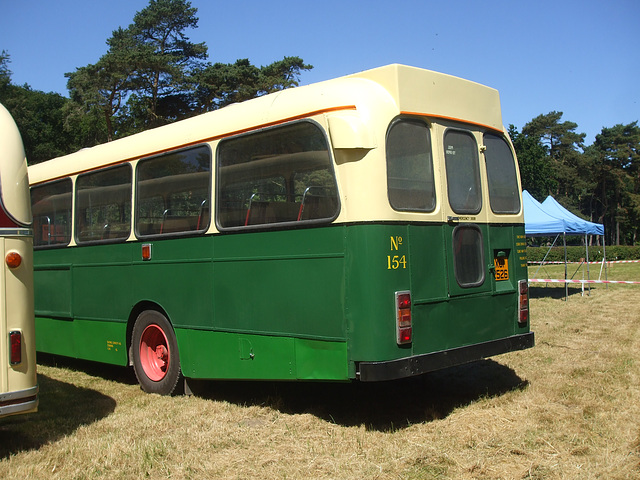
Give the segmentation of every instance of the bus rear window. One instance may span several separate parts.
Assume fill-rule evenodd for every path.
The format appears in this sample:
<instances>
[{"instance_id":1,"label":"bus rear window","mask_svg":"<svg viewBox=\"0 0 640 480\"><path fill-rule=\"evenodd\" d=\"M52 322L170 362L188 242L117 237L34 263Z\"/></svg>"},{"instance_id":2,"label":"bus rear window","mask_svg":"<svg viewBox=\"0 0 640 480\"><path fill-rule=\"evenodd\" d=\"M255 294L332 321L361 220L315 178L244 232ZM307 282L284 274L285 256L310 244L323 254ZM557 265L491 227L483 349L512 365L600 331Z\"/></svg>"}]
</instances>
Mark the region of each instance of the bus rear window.
<instances>
[{"instance_id":1,"label":"bus rear window","mask_svg":"<svg viewBox=\"0 0 640 480\"><path fill-rule=\"evenodd\" d=\"M323 133L315 124L306 121L225 140L219 144L217 160L218 176L217 220L220 228L260 226L291 222L331 220L337 216L339 205L337 187L326 139Z\"/></svg>"},{"instance_id":2,"label":"bus rear window","mask_svg":"<svg viewBox=\"0 0 640 480\"><path fill-rule=\"evenodd\" d=\"M72 184L70 178L33 187L31 191L31 196L34 226L34 247L58 246L67 245L71 238L71 226Z\"/></svg>"},{"instance_id":3,"label":"bus rear window","mask_svg":"<svg viewBox=\"0 0 640 480\"><path fill-rule=\"evenodd\" d=\"M210 207L208 201L210 196L211 174L211 156L209 148L204 145L190 149L174 152L140 161L137 168L136 189L136 232L139 237L183 233L203 232L208 228Z\"/></svg>"},{"instance_id":4,"label":"bus rear window","mask_svg":"<svg viewBox=\"0 0 640 480\"><path fill-rule=\"evenodd\" d=\"M429 212L435 209L436 203L430 133L427 125L422 122L406 120L401 120L393 123L388 133L386 148L388 196L391 206L396 210L422 211Z\"/></svg>"},{"instance_id":5,"label":"bus rear window","mask_svg":"<svg viewBox=\"0 0 640 480\"><path fill-rule=\"evenodd\" d=\"M520 198L517 180L515 159L508 144L502 137L491 134L485 134L484 139L486 164L491 208L494 213L501 214L514 214L520 212Z\"/></svg>"},{"instance_id":6,"label":"bus rear window","mask_svg":"<svg viewBox=\"0 0 640 480\"><path fill-rule=\"evenodd\" d=\"M464 288L475 287L484 284L484 264L483 243L482 234L478 227L474 225L460 225L455 228L453 232L453 250L455 278L458 284Z\"/></svg>"},{"instance_id":7,"label":"bus rear window","mask_svg":"<svg viewBox=\"0 0 640 480\"><path fill-rule=\"evenodd\" d=\"M76 182L76 196L75 235L77 243L97 241L110 241L125 240L129 237L131 224L131 168L128 164L122 166L89 173L79 176Z\"/></svg>"},{"instance_id":8,"label":"bus rear window","mask_svg":"<svg viewBox=\"0 0 640 480\"><path fill-rule=\"evenodd\" d=\"M446 132L444 138L444 147L449 203L454 212L461 214L478 214L482 207L482 202L477 143L471 133L451 129Z\"/></svg>"}]
</instances>

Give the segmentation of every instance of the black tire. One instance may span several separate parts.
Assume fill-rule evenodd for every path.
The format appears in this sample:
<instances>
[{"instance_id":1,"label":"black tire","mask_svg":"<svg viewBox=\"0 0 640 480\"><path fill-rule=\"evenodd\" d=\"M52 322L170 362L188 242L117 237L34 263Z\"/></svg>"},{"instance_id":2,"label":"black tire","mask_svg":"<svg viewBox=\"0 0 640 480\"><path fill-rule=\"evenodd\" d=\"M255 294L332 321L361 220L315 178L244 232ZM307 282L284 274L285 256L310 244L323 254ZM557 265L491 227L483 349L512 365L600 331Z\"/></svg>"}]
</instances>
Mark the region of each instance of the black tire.
<instances>
[{"instance_id":1,"label":"black tire","mask_svg":"<svg viewBox=\"0 0 640 480\"><path fill-rule=\"evenodd\" d=\"M162 314L153 310L148 310L141 313L136 320L133 328L132 335L131 351L135 373L142 390L148 393L156 393L162 395L170 395L175 392L177 386L182 377L177 342L173 328L167 318Z\"/></svg>"}]
</instances>

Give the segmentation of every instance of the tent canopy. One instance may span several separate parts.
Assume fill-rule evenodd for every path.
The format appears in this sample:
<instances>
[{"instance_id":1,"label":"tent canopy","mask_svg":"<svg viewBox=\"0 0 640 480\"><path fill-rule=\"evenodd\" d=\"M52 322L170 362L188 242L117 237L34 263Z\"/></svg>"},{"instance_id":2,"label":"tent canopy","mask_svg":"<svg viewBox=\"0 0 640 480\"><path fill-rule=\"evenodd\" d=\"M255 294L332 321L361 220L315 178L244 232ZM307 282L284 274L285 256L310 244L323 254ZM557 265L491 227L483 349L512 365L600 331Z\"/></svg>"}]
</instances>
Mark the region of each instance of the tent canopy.
<instances>
[{"instance_id":1,"label":"tent canopy","mask_svg":"<svg viewBox=\"0 0 640 480\"><path fill-rule=\"evenodd\" d=\"M566 228L563 220L552 216L546 212L541 204L531 196L527 190L524 190L522 195L525 221L525 234L528 236L548 236L565 233Z\"/></svg>"},{"instance_id":2,"label":"tent canopy","mask_svg":"<svg viewBox=\"0 0 640 480\"><path fill-rule=\"evenodd\" d=\"M551 215L564 220L567 227L566 234L583 234L604 235L604 225L587 221L575 215L561 205L552 197L548 196L542 203L542 207Z\"/></svg>"},{"instance_id":3,"label":"tent canopy","mask_svg":"<svg viewBox=\"0 0 640 480\"><path fill-rule=\"evenodd\" d=\"M525 234L528 236L548 236L557 234L576 235L592 234L595 235L604 235L604 225L598 224L584 220L570 212L561 205L552 197L548 196L542 204L531 196L528 191L523 190L523 199L525 223Z\"/></svg>"}]
</instances>

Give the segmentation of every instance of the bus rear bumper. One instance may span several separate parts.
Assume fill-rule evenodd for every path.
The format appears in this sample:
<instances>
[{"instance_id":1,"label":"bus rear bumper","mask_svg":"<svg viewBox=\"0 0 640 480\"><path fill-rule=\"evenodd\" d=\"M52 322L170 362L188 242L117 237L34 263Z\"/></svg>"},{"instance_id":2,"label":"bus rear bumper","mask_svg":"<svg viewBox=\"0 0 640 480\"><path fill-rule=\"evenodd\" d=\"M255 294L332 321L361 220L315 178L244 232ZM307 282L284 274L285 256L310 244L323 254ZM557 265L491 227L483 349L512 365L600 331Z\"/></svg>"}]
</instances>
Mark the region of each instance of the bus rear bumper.
<instances>
[{"instance_id":1,"label":"bus rear bumper","mask_svg":"<svg viewBox=\"0 0 640 480\"><path fill-rule=\"evenodd\" d=\"M508 352L522 350L533 347L535 343L533 331L528 333L513 336L502 339L436 352L388 361L374 362L360 362L357 367L357 378L363 382L383 381L410 377L474 361Z\"/></svg>"},{"instance_id":2,"label":"bus rear bumper","mask_svg":"<svg viewBox=\"0 0 640 480\"><path fill-rule=\"evenodd\" d=\"M6 393L0 393L0 417L24 413L36 412L39 403L38 394L39 386L35 386L28 389Z\"/></svg>"}]
</instances>

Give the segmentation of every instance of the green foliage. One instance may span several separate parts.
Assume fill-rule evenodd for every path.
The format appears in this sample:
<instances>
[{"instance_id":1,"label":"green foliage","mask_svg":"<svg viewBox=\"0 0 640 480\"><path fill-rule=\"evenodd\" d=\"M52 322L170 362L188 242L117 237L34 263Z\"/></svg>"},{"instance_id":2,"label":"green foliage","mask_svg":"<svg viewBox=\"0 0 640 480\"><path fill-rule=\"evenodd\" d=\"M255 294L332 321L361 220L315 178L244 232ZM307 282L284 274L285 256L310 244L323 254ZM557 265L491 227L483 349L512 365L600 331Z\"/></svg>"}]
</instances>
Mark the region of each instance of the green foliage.
<instances>
[{"instance_id":1,"label":"green foliage","mask_svg":"<svg viewBox=\"0 0 640 480\"><path fill-rule=\"evenodd\" d=\"M0 92L9 85L11 81L11 72L9 68L10 59L10 55L5 50L0 51Z\"/></svg>"},{"instance_id":2,"label":"green foliage","mask_svg":"<svg viewBox=\"0 0 640 480\"><path fill-rule=\"evenodd\" d=\"M196 85L196 95L201 111L208 111L223 107L227 105L255 97L258 93L257 83L260 73L259 68L251 64L248 59L239 59L233 64L217 63L204 66L195 74Z\"/></svg>"},{"instance_id":3,"label":"green foliage","mask_svg":"<svg viewBox=\"0 0 640 480\"><path fill-rule=\"evenodd\" d=\"M113 32L112 37L106 42L110 47L109 51L99 59L97 63L78 68L75 72L64 74L69 79L67 85L70 92L70 96L76 107L69 112L71 116L81 117L86 115L104 118L104 128L100 129L105 132L106 136L102 138L98 137L86 146L90 146L112 140L117 133L116 115L124 114L128 111L125 104L128 95L133 89L133 77L139 53L135 48L133 38L129 32L119 28Z\"/></svg>"},{"instance_id":4,"label":"green foliage","mask_svg":"<svg viewBox=\"0 0 640 480\"><path fill-rule=\"evenodd\" d=\"M232 64L207 63L207 46L203 43L191 43L185 32L198 26L197 10L187 0L150 0L148 6L136 13L130 27L117 29L107 41L110 50L95 63L66 74L69 79L68 86L73 102L77 105L75 116L88 115L95 119L101 117L105 127L98 130L107 134L100 141L107 141L255 97L297 85L301 72L313 68L298 57L287 57L263 67L256 67L246 59L241 59Z\"/></svg>"},{"instance_id":5,"label":"green foliage","mask_svg":"<svg viewBox=\"0 0 640 480\"><path fill-rule=\"evenodd\" d=\"M201 111L208 111L217 109L227 105L288 88L298 86L298 80L302 70L309 70L314 68L310 65L306 65L300 57L285 57L281 60L263 67L257 67L251 64L248 59L239 59L233 64L208 64L195 73L194 78L196 85L196 97Z\"/></svg>"},{"instance_id":6,"label":"green foliage","mask_svg":"<svg viewBox=\"0 0 640 480\"><path fill-rule=\"evenodd\" d=\"M300 57L284 57L283 60L275 62L266 66L260 68L259 87L259 94L267 94L293 87L298 86L298 80L301 70L311 70L313 66L305 64Z\"/></svg>"},{"instance_id":7,"label":"green foliage","mask_svg":"<svg viewBox=\"0 0 640 480\"><path fill-rule=\"evenodd\" d=\"M583 147L585 133L576 133L577 124L573 122L567 121L560 123L563 112L553 111L545 115L539 115L533 119L524 126L522 131L523 135L537 139L548 148L549 155L555 160L562 161L564 156L571 152Z\"/></svg>"},{"instance_id":8,"label":"green foliage","mask_svg":"<svg viewBox=\"0 0 640 480\"><path fill-rule=\"evenodd\" d=\"M551 192L554 197L563 196L573 199L574 195L586 189L581 178L588 178L581 164L581 154L585 133L575 133L578 124L568 121L561 122L562 112L553 111L545 115L539 115L526 124L522 130L522 135L536 141L546 149L548 155L547 157L557 184L556 190Z\"/></svg>"},{"instance_id":9,"label":"green foliage","mask_svg":"<svg viewBox=\"0 0 640 480\"><path fill-rule=\"evenodd\" d=\"M610 128L603 128L601 133L596 136L596 140L588 152L598 167L593 171L598 182L593 195L597 200L598 211L605 222L605 226L612 234L611 243L620 244L637 244L640 224L640 128L635 121L627 125L618 124Z\"/></svg>"},{"instance_id":10,"label":"green foliage","mask_svg":"<svg viewBox=\"0 0 640 480\"><path fill-rule=\"evenodd\" d=\"M542 199L551 194L564 206L583 218L599 223L603 223L608 244L635 244L639 242L640 216L640 128L636 122L602 129L594 144L587 147L583 146L584 134L575 132L577 124L567 121L561 122L562 112L553 111L548 114L538 116L524 126L520 135L512 125L510 131L519 161L523 189L527 189L534 197Z\"/></svg>"},{"instance_id":11,"label":"green foliage","mask_svg":"<svg viewBox=\"0 0 640 480\"><path fill-rule=\"evenodd\" d=\"M232 64L212 63L207 62L207 45L190 42L186 32L198 26L197 10L186 0L150 0L148 5L134 16L133 23L126 28L118 27L107 41L108 51L96 61L66 74L70 100L57 94L34 91L27 85L17 86L11 84L10 56L4 49L0 54L0 100L12 114L22 134L29 164L36 163L84 148L89 147L200 113L297 85L301 72L313 68L298 57L286 57L267 66L257 67L244 58Z\"/></svg>"},{"instance_id":12,"label":"green foliage","mask_svg":"<svg viewBox=\"0 0 640 480\"><path fill-rule=\"evenodd\" d=\"M538 139L532 137L528 137L518 132L515 126L510 125L509 129L509 133L516 151L520 171L521 181L524 190L528 190L535 198L544 199L556 189L558 184L556 177L555 177L547 149L542 145Z\"/></svg>"},{"instance_id":13,"label":"green foliage","mask_svg":"<svg viewBox=\"0 0 640 480\"><path fill-rule=\"evenodd\" d=\"M65 118L63 114L63 109L68 100L58 94L31 90L28 86L20 87L12 85L8 85L0 90L0 101L11 113L20 131L24 145L26 155L30 164L37 163L65 153L69 147L75 144L74 136L64 130Z\"/></svg>"},{"instance_id":14,"label":"green foliage","mask_svg":"<svg viewBox=\"0 0 640 480\"><path fill-rule=\"evenodd\" d=\"M137 55L136 68L133 75L135 89L138 93L137 99L146 108L138 110L147 114L142 123L146 127L153 127L182 118L190 111L190 98L192 86L190 77L202 60L207 59L207 46L203 43L195 44L189 41L185 33L187 29L197 28L196 8L191 7L191 3L185 0L151 0L148 6L134 15L134 23L127 28L134 42L134 50Z\"/></svg>"},{"instance_id":15,"label":"green foliage","mask_svg":"<svg viewBox=\"0 0 640 480\"><path fill-rule=\"evenodd\" d=\"M592 245L589 248L589 261L594 262L601 262L606 251L606 256L608 261L619 260L640 260L640 246L606 246L605 250L602 246ZM564 262L564 247L554 247L549 250L548 246L543 245L536 247L527 247L527 261L541 262L544 258L546 262ZM567 246L567 262L582 262L586 257L586 248L583 246Z\"/></svg>"}]
</instances>

